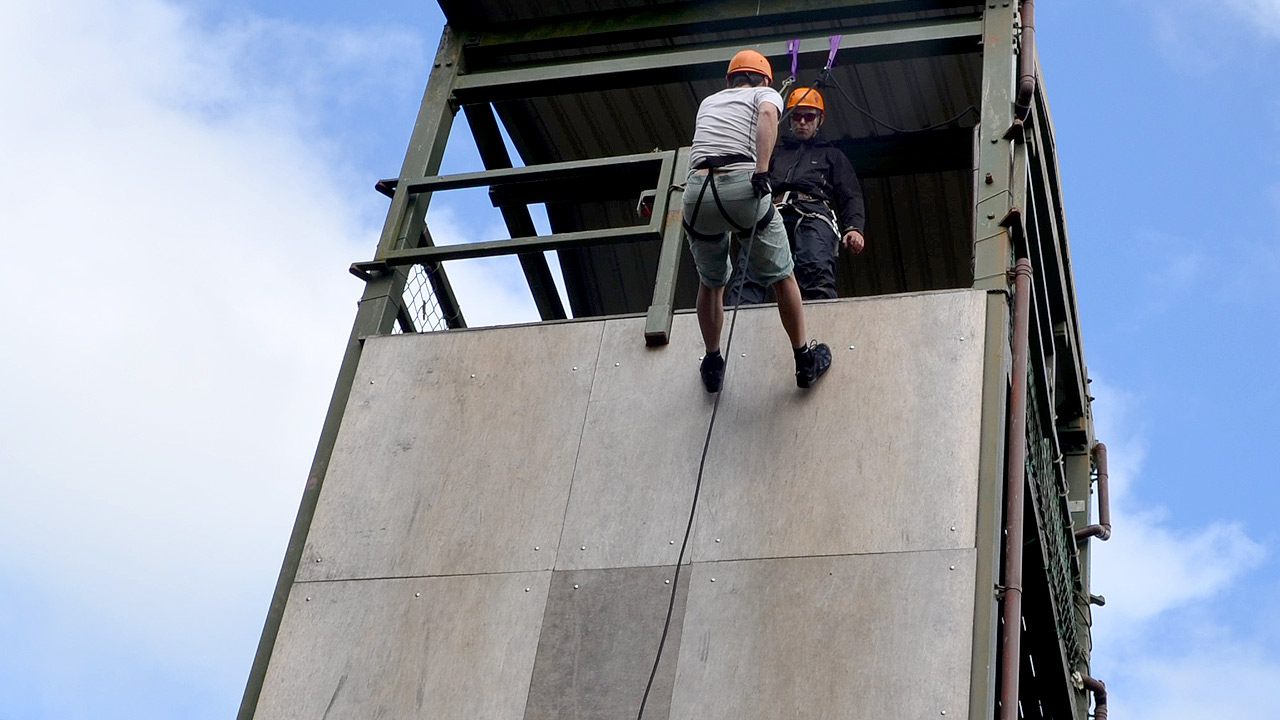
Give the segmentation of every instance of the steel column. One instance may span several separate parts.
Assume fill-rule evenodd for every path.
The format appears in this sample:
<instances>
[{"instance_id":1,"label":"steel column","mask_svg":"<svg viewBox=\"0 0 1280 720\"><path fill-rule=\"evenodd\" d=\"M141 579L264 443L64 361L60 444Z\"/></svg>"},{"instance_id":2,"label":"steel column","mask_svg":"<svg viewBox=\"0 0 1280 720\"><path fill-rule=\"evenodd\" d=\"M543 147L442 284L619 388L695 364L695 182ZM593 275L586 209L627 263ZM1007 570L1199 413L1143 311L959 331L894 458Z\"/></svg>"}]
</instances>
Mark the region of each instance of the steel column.
<instances>
[{"instance_id":1,"label":"steel column","mask_svg":"<svg viewBox=\"0 0 1280 720\"><path fill-rule=\"evenodd\" d=\"M647 345L664 345L669 342L674 310L675 294L680 264L683 254L684 233L683 228L683 207L677 195L682 193L683 180L688 173L689 148L680 148L674 165L672 177L661 181L666 183L666 210L662 236L662 242L655 281L653 299L648 311L644 335ZM663 192L660 184L658 191Z\"/></svg>"},{"instance_id":2,"label":"steel column","mask_svg":"<svg viewBox=\"0 0 1280 720\"><path fill-rule=\"evenodd\" d=\"M1007 292L988 292L985 324L981 438L975 547L977 551L969 718L992 718L994 714L997 664L998 610L996 590L999 579L999 565L1002 536L1002 517L1004 462L1006 442L1007 401L1011 361L1008 331L1010 318Z\"/></svg>"},{"instance_id":3,"label":"steel column","mask_svg":"<svg viewBox=\"0 0 1280 720\"><path fill-rule=\"evenodd\" d=\"M976 173L974 179L977 197L975 210L974 287L1004 290L1008 285L1007 271L1012 262L1012 253L1008 229L1003 224L1014 203L1012 196L1012 141L1006 137L1013 124L1013 76L1016 59L1014 53L1014 33L1015 9L1010 1L988 2L983 21L983 71Z\"/></svg>"},{"instance_id":4,"label":"steel column","mask_svg":"<svg viewBox=\"0 0 1280 720\"><path fill-rule=\"evenodd\" d=\"M400 173L400 178L430 176L438 172L455 113L453 91L459 74L462 39L445 26ZM379 242L377 256L394 249L434 245L424 223L430 199L430 193L410 194L401 182L395 190ZM429 277L433 291L445 314L449 327L466 327L443 267L433 267Z\"/></svg>"}]
</instances>

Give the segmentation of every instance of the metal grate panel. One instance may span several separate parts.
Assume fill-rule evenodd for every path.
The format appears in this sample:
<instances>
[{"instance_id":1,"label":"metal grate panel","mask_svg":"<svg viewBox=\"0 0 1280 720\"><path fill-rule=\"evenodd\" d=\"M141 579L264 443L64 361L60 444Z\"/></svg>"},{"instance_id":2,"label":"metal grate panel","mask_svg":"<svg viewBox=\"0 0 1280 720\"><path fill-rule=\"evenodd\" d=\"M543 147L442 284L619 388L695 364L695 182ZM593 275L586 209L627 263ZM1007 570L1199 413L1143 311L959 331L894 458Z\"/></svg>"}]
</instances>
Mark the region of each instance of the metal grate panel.
<instances>
[{"instance_id":1,"label":"metal grate panel","mask_svg":"<svg viewBox=\"0 0 1280 720\"><path fill-rule=\"evenodd\" d=\"M1077 560L1073 529L1067 504L1067 485L1062 463L1051 438L1044 433L1039 395L1043 384L1037 376L1035 364L1031 363L1028 370L1027 439L1026 473L1031 486L1038 522L1038 531L1046 562L1045 573L1048 579L1057 632L1070 665L1076 667L1088 660L1073 615L1074 599L1080 590L1080 571Z\"/></svg>"}]
</instances>

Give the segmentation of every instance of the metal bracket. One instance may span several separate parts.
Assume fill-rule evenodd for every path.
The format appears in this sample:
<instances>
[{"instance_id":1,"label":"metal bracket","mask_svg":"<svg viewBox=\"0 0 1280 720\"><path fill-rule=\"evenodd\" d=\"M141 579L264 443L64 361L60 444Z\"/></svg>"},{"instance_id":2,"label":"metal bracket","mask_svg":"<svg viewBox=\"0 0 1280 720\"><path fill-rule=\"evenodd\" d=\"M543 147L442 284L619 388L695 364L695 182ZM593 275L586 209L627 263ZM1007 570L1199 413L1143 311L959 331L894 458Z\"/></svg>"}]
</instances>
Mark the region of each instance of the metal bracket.
<instances>
[{"instance_id":1,"label":"metal bracket","mask_svg":"<svg viewBox=\"0 0 1280 720\"><path fill-rule=\"evenodd\" d=\"M381 277L390 272L391 268L386 262L380 261L366 261L353 263L350 267L348 272L366 282L371 282Z\"/></svg>"}]
</instances>

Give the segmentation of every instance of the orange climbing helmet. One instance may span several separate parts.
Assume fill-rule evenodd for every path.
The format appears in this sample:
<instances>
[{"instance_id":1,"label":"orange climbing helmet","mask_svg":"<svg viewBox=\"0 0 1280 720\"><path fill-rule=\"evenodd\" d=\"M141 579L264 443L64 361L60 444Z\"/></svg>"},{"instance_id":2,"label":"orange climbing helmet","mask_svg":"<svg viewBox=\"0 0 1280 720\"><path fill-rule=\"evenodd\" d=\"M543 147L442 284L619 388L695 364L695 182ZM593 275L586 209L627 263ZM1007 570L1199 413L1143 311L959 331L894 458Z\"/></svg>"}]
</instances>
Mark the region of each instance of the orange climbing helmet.
<instances>
[{"instance_id":1,"label":"orange climbing helmet","mask_svg":"<svg viewBox=\"0 0 1280 720\"><path fill-rule=\"evenodd\" d=\"M809 107L825 113L824 101L822 96L817 89L806 87L796 87L790 94L786 102L786 109L790 109L793 107Z\"/></svg>"},{"instance_id":2,"label":"orange climbing helmet","mask_svg":"<svg viewBox=\"0 0 1280 720\"><path fill-rule=\"evenodd\" d=\"M753 72L763 75L771 85L773 81L773 75L769 60L759 52L751 49L745 49L736 53L731 60L726 73L726 77L736 72Z\"/></svg>"}]
</instances>

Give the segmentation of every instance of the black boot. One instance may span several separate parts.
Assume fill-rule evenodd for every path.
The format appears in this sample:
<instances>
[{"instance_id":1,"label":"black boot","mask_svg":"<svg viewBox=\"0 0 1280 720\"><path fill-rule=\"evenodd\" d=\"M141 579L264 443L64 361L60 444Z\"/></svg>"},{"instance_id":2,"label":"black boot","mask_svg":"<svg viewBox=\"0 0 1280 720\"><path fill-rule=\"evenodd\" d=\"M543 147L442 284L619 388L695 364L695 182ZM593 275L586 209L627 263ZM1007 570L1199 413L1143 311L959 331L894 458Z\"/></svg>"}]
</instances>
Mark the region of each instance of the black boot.
<instances>
[{"instance_id":1,"label":"black boot","mask_svg":"<svg viewBox=\"0 0 1280 720\"><path fill-rule=\"evenodd\" d=\"M830 349L826 344L813 341L809 346L795 350L796 372L796 383L799 388L810 388L830 367L832 360L832 355Z\"/></svg>"},{"instance_id":2,"label":"black boot","mask_svg":"<svg viewBox=\"0 0 1280 720\"><path fill-rule=\"evenodd\" d=\"M700 369L701 379L708 393L716 393L720 391L724 375L725 361L719 350L714 353L709 353L702 358Z\"/></svg>"}]
</instances>

